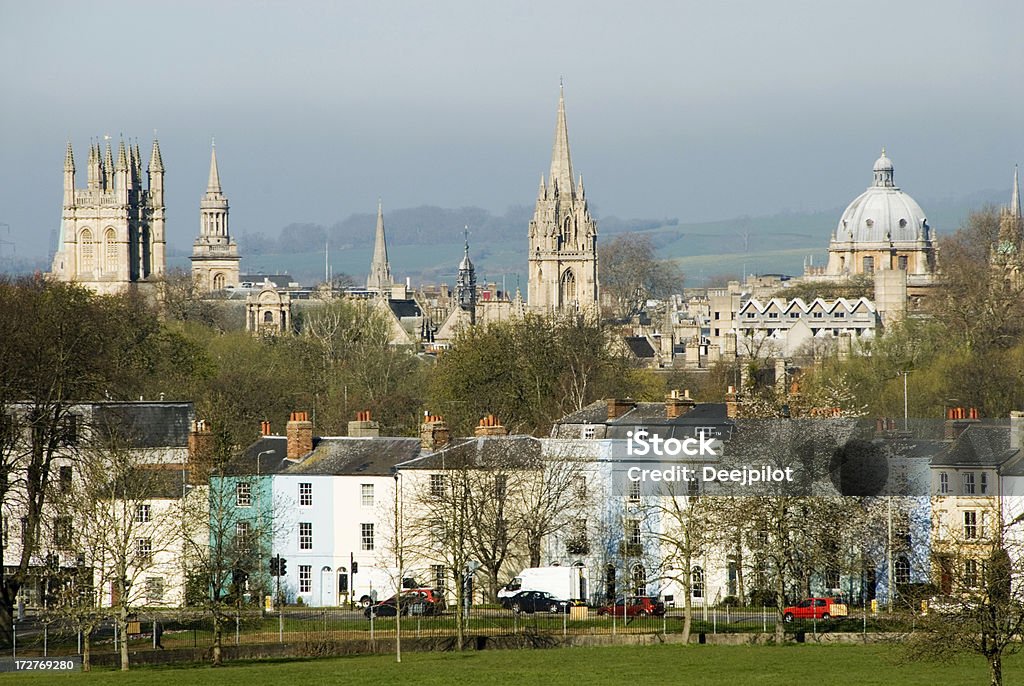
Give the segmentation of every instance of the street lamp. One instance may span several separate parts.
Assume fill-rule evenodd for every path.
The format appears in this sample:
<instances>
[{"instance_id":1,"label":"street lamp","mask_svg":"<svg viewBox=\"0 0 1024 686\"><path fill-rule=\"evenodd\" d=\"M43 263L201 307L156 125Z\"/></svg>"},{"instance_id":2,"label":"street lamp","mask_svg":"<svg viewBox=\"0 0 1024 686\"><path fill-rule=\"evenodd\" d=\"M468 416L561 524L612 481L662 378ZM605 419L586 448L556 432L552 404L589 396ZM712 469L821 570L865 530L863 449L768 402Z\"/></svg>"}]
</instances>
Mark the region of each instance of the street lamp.
<instances>
[{"instance_id":1,"label":"street lamp","mask_svg":"<svg viewBox=\"0 0 1024 686\"><path fill-rule=\"evenodd\" d=\"M400 489L401 485L400 472L397 467L393 467L394 487L394 535L396 558L398 573L398 587L396 593L396 613L395 617L396 639L396 662L401 663L401 630L402 596L404 588L404 580L403 559L401 537L401 524Z\"/></svg>"}]
</instances>

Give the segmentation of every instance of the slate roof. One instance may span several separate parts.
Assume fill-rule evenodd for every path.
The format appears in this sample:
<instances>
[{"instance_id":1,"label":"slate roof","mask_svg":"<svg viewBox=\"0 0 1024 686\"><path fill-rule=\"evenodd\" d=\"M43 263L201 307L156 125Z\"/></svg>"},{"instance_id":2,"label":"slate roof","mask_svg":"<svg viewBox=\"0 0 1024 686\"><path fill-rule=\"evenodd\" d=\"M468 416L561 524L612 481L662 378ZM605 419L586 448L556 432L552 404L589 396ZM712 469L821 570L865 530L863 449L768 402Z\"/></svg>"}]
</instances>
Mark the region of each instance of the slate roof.
<instances>
[{"instance_id":1,"label":"slate roof","mask_svg":"<svg viewBox=\"0 0 1024 686\"><path fill-rule=\"evenodd\" d=\"M189 402L107 402L93 404L93 426L102 431L103 427L113 427L137 448L187 447L194 416L194 405Z\"/></svg>"},{"instance_id":2,"label":"slate roof","mask_svg":"<svg viewBox=\"0 0 1024 686\"><path fill-rule=\"evenodd\" d=\"M967 427L951 445L933 458L932 465L939 466L979 467L995 467L1001 465L1016 455L1020 450L1010 448L1010 433L1008 427L995 425L974 424Z\"/></svg>"},{"instance_id":3,"label":"slate roof","mask_svg":"<svg viewBox=\"0 0 1024 686\"><path fill-rule=\"evenodd\" d=\"M588 424L595 425L607 425L606 438L621 439L627 438L626 433L639 425L649 429L659 428L655 433L664 438L675 437L685 437L693 435L693 428L699 426L717 426L726 428L728 432L736 423L727 417L727 407L725 403L698 403L688 409L684 414L672 419L666 417L665 402L637 402L632 409L621 416L613 419L608 419L607 400L599 400L557 421L552 430L552 437L579 437L578 430L568 427Z\"/></svg>"},{"instance_id":4,"label":"slate roof","mask_svg":"<svg viewBox=\"0 0 1024 686\"><path fill-rule=\"evenodd\" d=\"M416 438L385 438L315 437L313 451L299 461L287 460L287 438L283 436L263 436L230 461L223 470L224 475L252 475L257 473L257 456L259 460L259 474L359 475L388 476L395 465L418 456L420 452L420 440Z\"/></svg>"},{"instance_id":5,"label":"slate roof","mask_svg":"<svg viewBox=\"0 0 1024 686\"><path fill-rule=\"evenodd\" d=\"M417 302L412 299L401 300L389 299L388 305L396 317L400 319L405 318L414 318L423 315Z\"/></svg>"},{"instance_id":6,"label":"slate roof","mask_svg":"<svg viewBox=\"0 0 1024 686\"><path fill-rule=\"evenodd\" d=\"M528 468L540 464L541 454L541 441L535 437L524 435L492 436L454 439L451 443L439 450L425 454L402 465L402 469L440 469L466 465L471 466L499 466L511 468L521 467Z\"/></svg>"},{"instance_id":7,"label":"slate roof","mask_svg":"<svg viewBox=\"0 0 1024 686\"><path fill-rule=\"evenodd\" d=\"M646 336L628 336L624 339L627 346L636 358L643 359L649 359L655 357L655 351Z\"/></svg>"}]
</instances>

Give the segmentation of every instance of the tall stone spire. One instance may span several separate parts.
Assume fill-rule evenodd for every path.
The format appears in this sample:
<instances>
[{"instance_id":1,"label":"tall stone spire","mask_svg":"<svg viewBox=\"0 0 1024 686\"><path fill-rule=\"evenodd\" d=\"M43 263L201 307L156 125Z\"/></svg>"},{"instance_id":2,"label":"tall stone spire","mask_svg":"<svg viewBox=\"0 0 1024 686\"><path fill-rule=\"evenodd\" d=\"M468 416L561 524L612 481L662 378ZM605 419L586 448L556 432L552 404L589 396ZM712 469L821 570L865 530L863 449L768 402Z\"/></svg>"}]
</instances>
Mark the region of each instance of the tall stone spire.
<instances>
[{"instance_id":1,"label":"tall stone spire","mask_svg":"<svg viewBox=\"0 0 1024 686\"><path fill-rule=\"evenodd\" d=\"M231 237L229 227L229 203L221 188L215 145L211 141L211 158L207 188L200 201L200 232L194 243L191 260L193 279L203 291L218 291L238 285L240 274L240 259L237 244Z\"/></svg>"},{"instance_id":2,"label":"tall stone spire","mask_svg":"<svg viewBox=\"0 0 1024 686\"><path fill-rule=\"evenodd\" d=\"M114 169L114 165L111 145L108 137L102 170L103 180L103 185L105 190L109 190L113 187Z\"/></svg>"},{"instance_id":3,"label":"tall stone spire","mask_svg":"<svg viewBox=\"0 0 1024 686\"><path fill-rule=\"evenodd\" d=\"M64 208L73 207L75 203L75 165L72 146L69 138L67 143L65 160L64 165Z\"/></svg>"},{"instance_id":4,"label":"tall stone spire","mask_svg":"<svg viewBox=\"0 0 1024 686\"><path fill-rule=\"evenodd\" d=\"M164 169L158 139L154 138L149 168L149 172L164 172Z\"/></svg>"},{"instance_id":5,"label":"tall stone spire","mask_svg":"<svg viewBox=\"0 0 1024 686\"><path fill-rule=\"evenodd\" d=\"M211 143L211 158L208 182L207 194L221 194L221 185L219 177L219 172L217 163L215 143Z\"/></svg>"},{"instance_id":6,"label":"tall stone spire","mask_svg":"<svg viewBox=\"0 0 1024 686\"><path fill-rule=\"evenodd\" d=\"M367 288L371 290L377 290L383 293L392 287L392 276L389 265L381 201L379 199L376 228L374 252L367 281Z\"/></svg>"},{"instance_id":7,"label":"tall stone spire","mask_svg":"<svg viewBox=\"0 0 1024 686\"><path fill-rule=\"evenodd\" d=\"M564 100L564 87L560 85L560 91L555 136L548 182L557 190L558 195L573 197L573 172L568 139Z\"/></svg>"}]
</instances>

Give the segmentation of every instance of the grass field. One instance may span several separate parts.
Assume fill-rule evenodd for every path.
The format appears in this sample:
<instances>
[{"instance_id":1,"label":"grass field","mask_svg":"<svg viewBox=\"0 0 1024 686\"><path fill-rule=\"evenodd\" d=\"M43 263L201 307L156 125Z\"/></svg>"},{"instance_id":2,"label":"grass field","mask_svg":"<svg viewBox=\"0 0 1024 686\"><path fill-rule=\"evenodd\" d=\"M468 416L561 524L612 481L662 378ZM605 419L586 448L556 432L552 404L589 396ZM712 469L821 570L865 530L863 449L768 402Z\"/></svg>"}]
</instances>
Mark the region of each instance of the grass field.
<instances>
[{"instance_id":1,"label":"grass field","mask_svg":"<svg viewBox=\"0 0 1024 686\"><path fill-rule=\"evenodd\" d=\"M0 683L121 685L152 684L186 684L228 686L261 686L265 684L415 684L419 686L449 686L453 684L532 684L570 681L581 686L683 683L696 686L766 684L814 685L831 684L857 685L954 686L989 683L984 660L972 657L946 664L903 662L894 648L883 646L836 646L794 645L777 648L769 646L698 646L658 645L536 650L405 654L400 665L389 655L282 662L252 662L213 669L203 666L184 668L138 668L126 674L106 671L87 674L0 674ZM1024 659L1014 655L1004 662L1004 681L1008 684L1024 682Z\"/></svg>"}]
</instances>

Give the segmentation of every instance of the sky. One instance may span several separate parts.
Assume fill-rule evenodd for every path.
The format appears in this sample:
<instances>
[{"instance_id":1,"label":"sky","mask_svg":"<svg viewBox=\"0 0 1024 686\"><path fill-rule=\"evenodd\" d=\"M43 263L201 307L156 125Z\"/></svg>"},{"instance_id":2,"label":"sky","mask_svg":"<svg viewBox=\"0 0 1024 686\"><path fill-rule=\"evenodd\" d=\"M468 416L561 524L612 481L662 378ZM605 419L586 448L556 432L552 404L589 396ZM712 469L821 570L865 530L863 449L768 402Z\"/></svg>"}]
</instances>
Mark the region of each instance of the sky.
<instances>
[{"instance_id":1,"label":"sky","mask_svg":"<svg viewBox=\"0 0 1024 686\"><path fill-rule=\"evenodd\" d=\"M186 249L198 231L198 202L206 186L211 139L215 137L222 184L230 201L232 233L259 232L274 236L289 222L333 223L355 212L373 212L379 196L387 207L480 206L496 213L534 201L539 177L549 166L560 78L563 82L574 171L583 175L594 215L698 221L842 207L865 188L882 145L895 163L896 182L927 208L926 201L1009 187L1014 164L1024 160L1024 3L1018 1L958 2L546 2L241 2L0 1L0 239L12 241L18 257L52 252L61 214L62 172L66 140L74 145L81 187L90 138L138 139L146 162L156 130L166 170L169 243Z\"/></svg>"}]
</instances>

